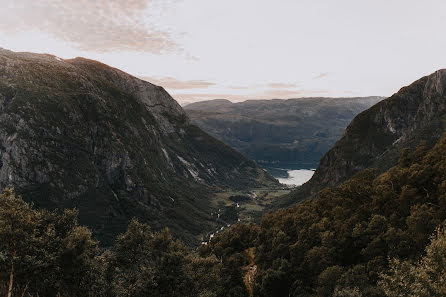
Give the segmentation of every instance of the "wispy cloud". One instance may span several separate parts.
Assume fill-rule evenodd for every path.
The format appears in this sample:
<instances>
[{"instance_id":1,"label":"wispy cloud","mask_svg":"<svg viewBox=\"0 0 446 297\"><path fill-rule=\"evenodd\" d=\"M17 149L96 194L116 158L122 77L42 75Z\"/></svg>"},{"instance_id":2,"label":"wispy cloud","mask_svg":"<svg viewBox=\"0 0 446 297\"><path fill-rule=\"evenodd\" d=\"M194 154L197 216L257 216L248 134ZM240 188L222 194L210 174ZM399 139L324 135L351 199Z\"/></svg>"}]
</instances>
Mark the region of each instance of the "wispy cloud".
<instances>
[{"instance_id":1,"label":"wispy cloud","mask_svg":"<svg viewBox=\"0 0 446 297\"><path fill-rule=\"evenodd\" d=\"M313 76L313 80L316 80L321 79L325 77L329 74L328 72L324 72L322 73L321 73L317 75L314 77Z\"/></svg>"},{"instance_id":2,"label":"wispy cloud","mask_svg":"<svg viewBox=\"0 0 446 297\"><path fill-rule=\"evenodd\" d=\"M274 82L276 83L261 84L257 84L242 86L232 86L229 88L237 90L250 89L266 88L277 89L286 89L295 88L299 86L297 83L284 83Z\"/></svg>"},{"instance_id":3,"label":"wispy cloud","mask_svg":"<svg viewBox=\"0 0 446 297\"><path fill-rule=\"evenodd\" d=\"M238 90L244 90L252 88L253 87L247 86L230 86L231 89Z\"/></svg>"},{"instance_id":4,"label":"wispy cloud","mask_svg":"<svg viewBox=\"0 0 446 297\"><path fill-rule=\"evenodd\" d=\"M82 50L100 52L109 52L119 50L148 52L156 54L181 50L180 46L174 42L169 32L149 27L145 20L143 13L152 2L161 0L23 0L2 0L0 12L0 31L11 34L23 31L39 30L57 39L65 41Z\"/></svg>"},{"instance_id":5,"label":"wispy cloud","mask_svg":"<svg viewBox=\"0 0 446 297\"><path fill-rule=\"evenodd\" d=\"M294 88L298 86L297 84L291 83L271 83L267 85L269 88L282 89Z\"/></svg>"},{"instance_id":6,"label":"wispy cloud","mask_svg":"<svg viewBox=\"0 0 446 297\"><path fill-rule=\"evenodd\" d=\"M170 77L140 77L140 78L156 85L159 85L167 89L173 89L177 90L182 89L201 89L216 85L215 83L203 80L178 80L174 78Z\"/></svg>"},{"instance_id":7,"label":"wispy cloud","mask_svg":"<svg viewBox=\"0 0 446 297\"><path fill-rule=\"evenodd\" d=\"M288 97L288 98L297 96L301 96L304 92L305 91L293 90L288 90L274 89L270 89L272 90L267 90L263 93L267 96L270 96L270 98L279 98Z\"/></svg>"},{"instance_id":8,"label":"wispy cloud","mask_svg":"<svg viewBox=\"0 0 446 297\"><path fill-rule=\"evenodd\" d=\"M319 89L309 89L293 90L271 89L270 90L266 90L263 94L264 97L268 99L282 99L295 98L307 96L312 96L323 95L328 93L327 90Z\"/></svg>"}]
</instances>

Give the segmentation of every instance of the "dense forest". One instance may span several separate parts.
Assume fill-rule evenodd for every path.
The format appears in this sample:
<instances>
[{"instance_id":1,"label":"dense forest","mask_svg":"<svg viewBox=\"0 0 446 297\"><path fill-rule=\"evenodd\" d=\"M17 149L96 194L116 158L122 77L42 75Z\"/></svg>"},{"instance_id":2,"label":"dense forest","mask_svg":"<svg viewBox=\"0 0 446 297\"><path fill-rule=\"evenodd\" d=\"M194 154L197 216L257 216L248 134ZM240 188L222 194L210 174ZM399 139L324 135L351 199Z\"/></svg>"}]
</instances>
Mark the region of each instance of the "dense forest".
<instances>
[{"instance_id":1,"label":"dense forest","mask_svg":"<svg viewBox=\"0 0 446 297\"><path fill-rule=\"evenodd\" d=\"M71 209L60 213L36 209L15 195L11 189L6 189L0 197L0 294L11 296L281 296L446 296L446 235L444 227L446 216L446 133L430 151L422 144L412 152L406 149L401 152L398 165L379 175L372 169L362 171L353 178L334 189L325 189L314 199L306 201L290 209L284 209L264 216L260 225L237 225L217 235L209 243L195 250L191 250L172 238L167 229L155 233L146 225L133 220L125 233L117 237L113 247L101 250L88 229L77 224L77 212Z\"/></svg>"}]
</instances>

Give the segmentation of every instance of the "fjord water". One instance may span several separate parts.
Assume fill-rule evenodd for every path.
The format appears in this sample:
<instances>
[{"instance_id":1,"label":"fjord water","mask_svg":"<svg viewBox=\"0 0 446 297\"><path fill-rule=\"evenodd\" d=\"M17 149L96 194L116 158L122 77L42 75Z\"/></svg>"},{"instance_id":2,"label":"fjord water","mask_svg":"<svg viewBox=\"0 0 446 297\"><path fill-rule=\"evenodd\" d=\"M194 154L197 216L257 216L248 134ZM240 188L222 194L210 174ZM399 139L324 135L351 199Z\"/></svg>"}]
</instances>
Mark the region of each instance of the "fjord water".
<instances>
[{"instance_id":1,"label":"fjord water","mask_svg":"<svg viewBox=\"0 0 446 297\"><path fill-rule=\"evenodd\" d=\"M282 163L275 166L263 166L263 168L269 172L272 176L279 180L280 183L292 186L299 186L310 180L314 173L316 166L309 166L302 168L305 166L294 164L282 164Z\"/></svg>"}]
</instances>

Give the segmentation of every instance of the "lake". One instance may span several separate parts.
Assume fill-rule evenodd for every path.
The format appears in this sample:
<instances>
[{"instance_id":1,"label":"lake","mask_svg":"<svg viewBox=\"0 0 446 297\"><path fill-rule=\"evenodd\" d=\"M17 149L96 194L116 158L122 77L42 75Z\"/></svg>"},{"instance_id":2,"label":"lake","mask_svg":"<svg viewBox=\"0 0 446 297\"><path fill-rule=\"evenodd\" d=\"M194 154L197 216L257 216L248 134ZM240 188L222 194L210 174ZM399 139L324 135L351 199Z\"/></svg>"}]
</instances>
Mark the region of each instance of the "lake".
<instances>
[{"instance_id":1,"label":"lake","mask_svg":"<svg viewBox=\"0 0 446 297\"><path fill-rule=\"evenodd\" d=\"M264 166L264 170L265 169L274 177L278 179L280 183L288 185L292 185L299 186L307 182L311 178L314 173L314 169L295 168L299 166L293 165L280 165L277 167Z\"/></svg>"}]
</instances>

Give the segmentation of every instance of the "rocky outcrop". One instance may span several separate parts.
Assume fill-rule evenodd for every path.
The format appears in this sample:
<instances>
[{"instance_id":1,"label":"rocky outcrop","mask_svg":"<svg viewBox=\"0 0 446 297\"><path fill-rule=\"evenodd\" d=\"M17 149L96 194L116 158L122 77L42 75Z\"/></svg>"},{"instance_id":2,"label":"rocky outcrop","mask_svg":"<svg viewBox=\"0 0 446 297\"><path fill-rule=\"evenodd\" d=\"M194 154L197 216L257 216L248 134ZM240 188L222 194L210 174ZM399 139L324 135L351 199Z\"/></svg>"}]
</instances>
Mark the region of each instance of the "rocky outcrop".
<instances>
[{"instance_id":1,"label":"rocky outcrop","mask_svg":"<svg viewBox=\"0 0 446 297\"><path fill-rule=\"evenodd\" d=\"M116 234L125 230L129 218L136 217L157 229L168 225L175 234L187 242L193 242L203 231L213 228L209 215L211 193L217 188L237 188L263 185L276 182L252 162L191 124L183 110L164 89L98 62L81 58L63 60L53 56L0 50L0 187L13 186L26 200L34 202L36 206L52 209L78 208L81 223L89 225L104 243L110 243Z\"/></svg>"}]
</instances>

